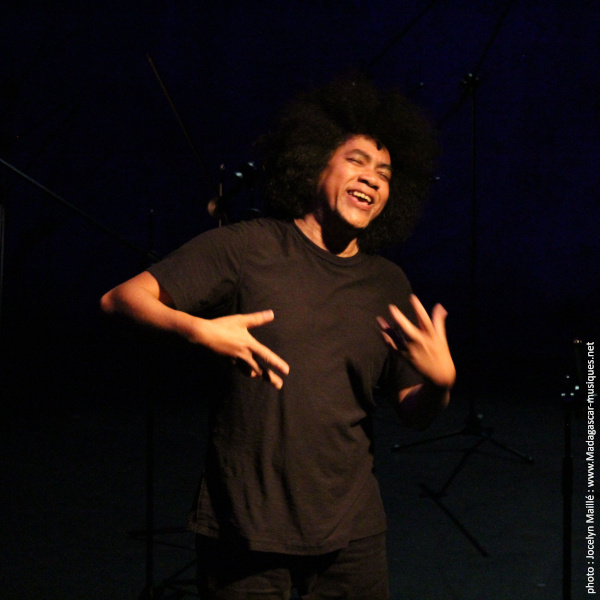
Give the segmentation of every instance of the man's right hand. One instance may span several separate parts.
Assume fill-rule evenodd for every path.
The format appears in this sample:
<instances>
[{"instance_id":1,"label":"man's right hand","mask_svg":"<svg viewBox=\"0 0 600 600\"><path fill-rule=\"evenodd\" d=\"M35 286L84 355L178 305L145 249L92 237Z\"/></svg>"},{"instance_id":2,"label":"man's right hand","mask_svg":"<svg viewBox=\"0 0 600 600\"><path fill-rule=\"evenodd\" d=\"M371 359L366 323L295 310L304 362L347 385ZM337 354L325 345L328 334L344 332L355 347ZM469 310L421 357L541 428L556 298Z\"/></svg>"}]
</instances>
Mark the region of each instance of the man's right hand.
<instances>
[{"instance_id":1,"label":"man's right hand","mask_svg":"<svg viewBox=\"0 0 600 600\"><path fill-rule=\"evenodd\" d=\"M278 389L282 389L283 381L281 375L288 375L289 365L268 348L259 342L250 334L249 329L263 325L274 319L274 313L270 310L247 314L232 315L211 320L199 318L175 309L169 295L149 272L145 271L118 286L103 296L100 307L109 314L121 314L138 322L160 330L173 332L194 343L202 344L217 353L229 357L236 363L240 361L247 366L248 374L254 377L264 376Z\"/></svg>"},{"instance_id":2,"label":"man's right hand","mask_svg":"<svg viewBox=\"0 0 600 600\"><path fill-rule=\"evenodd\" d=\"M234 363L239 365L240 360L249 368L248 374L252 377L266 377L276 389L281 389L284 381L279 374L285 375L289 374L289 365L270 349L259 342L250 334L249 330L273 321L274 315L272 309L248 314L240 314L222 317L211 320L202 320L198 332L199 336L197 341L219 354L231 357Z\"/></svg>"}]
</instances>

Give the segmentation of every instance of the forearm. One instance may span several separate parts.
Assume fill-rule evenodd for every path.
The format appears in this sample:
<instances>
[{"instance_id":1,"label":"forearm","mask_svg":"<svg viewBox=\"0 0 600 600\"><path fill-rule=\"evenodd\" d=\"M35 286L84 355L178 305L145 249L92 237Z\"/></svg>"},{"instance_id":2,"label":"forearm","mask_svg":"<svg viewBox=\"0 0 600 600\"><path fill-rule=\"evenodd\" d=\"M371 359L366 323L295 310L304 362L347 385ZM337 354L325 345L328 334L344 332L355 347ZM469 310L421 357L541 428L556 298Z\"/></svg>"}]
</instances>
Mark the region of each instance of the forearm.
<instances>
[{"instance_id":1,"label":"forearm","mask_svg":"<svg viewBox=\"0 0 600 600\"><path fill-rule=\"evenodd\" d=\"M273 311L269 310L243 315L230 315L210 320L200 318L175 309L174 304L169 295L149 272L144 272L115 288L101 298L101 308L105 313L124 316L138 323L178 335L192 343L204 345L218 354L231 357L234 361L241 360L249 366L251 375L257 376L265 374L274 386L279 390L284 383L279 374L287 374L290 366L267 347L260 343L250 334L249 329L262 326L274 319ZM266 367L260 365L260 360Z\"/></svg>"},{"instance_id":2,"label":"forearm","mask_svg":"<svg viewBox=\"0 0 600 600\"><path fill-rule=\"evenodd\" d=\"M422 430L427 428L444 408L448 405L450 397L450 387L441 387L431 382L427 381L420 385L404 390L398 394L397 403L397 410L400 417L405 424L410 427L415 429Z\"/></svg>"}]
</instances>

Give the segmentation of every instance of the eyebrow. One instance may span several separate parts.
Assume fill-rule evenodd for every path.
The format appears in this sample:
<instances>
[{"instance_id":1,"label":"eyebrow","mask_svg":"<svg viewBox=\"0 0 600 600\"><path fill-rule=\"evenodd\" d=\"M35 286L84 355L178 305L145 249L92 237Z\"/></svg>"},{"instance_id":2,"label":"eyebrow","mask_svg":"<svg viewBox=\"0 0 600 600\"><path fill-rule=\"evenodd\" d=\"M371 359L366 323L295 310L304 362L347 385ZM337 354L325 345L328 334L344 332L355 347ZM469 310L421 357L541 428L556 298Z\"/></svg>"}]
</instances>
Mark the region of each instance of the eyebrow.
<instances>
[{"instance_id":1,"label":"eyebrow","mask_svg":"<svg viewBox=\"0 0 600 600\"><path fill-rule=\"evenodd\" d=\"M372 161L373 157L369 154L360 149L356 148L351 150L350 150L348 154L357 154L368 161ZM391 173L393 172L391 164L385 163L380 163L376 165L376 168L382 168L387 170Z\"/></svg>"}]
</instances>

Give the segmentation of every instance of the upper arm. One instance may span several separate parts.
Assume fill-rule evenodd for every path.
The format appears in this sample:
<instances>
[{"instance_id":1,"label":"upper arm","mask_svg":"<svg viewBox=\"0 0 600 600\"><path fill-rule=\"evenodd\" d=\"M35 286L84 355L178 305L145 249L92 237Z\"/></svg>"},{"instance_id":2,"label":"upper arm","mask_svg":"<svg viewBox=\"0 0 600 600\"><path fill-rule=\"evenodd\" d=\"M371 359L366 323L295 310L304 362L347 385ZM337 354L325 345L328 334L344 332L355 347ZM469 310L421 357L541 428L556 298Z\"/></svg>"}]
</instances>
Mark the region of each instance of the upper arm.
<instances>
[{"instance_id":1,"label":"upper arm","mask_svg":"<svg viewBox=\"0 0 600 600\"><path fill-rule=\"evenodd\" d=\"M145 289L164 304L170 307L174 307L174 303L169 293L149 271L144 271L129 281L134 282L134 285L139 285Z\"/></svg>"},{"instance_id":2,"label":"upper arm","mask_svg":"<svg viewBox=\"0 0 600 600\"><path fill-rule=\"evenodd\" d=\"M145 271L122 283L102 296L101 303L102 309L106 312L117 312L120 305L132 303L140 293L147 294L169 307L174 307L173 300L167 291L150 272Z\"/></svg>"}]
</instances>

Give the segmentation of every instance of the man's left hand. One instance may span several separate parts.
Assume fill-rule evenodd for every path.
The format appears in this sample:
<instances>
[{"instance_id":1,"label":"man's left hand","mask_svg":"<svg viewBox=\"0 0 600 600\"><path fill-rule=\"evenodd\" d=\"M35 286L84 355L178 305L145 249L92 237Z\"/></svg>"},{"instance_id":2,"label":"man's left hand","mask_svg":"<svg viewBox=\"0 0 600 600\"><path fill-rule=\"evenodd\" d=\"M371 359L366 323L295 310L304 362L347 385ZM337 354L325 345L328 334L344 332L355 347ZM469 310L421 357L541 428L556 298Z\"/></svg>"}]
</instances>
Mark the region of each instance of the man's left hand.
<instances>
[{"instance_id":1,"label":"man's left hand","mask_svg":"<svg viewBox=\"0 0 600 600\"><path fill-rule=\"evenodd\" d=\"M456 371L449 349L446 335L445 322L448 313L439 303L433 307L431 319L421 303L415 295L411 295L410 300L417 318L417 327L394 305L389 305L390 313L397 327L392 327L381 317L377 318L386 343L396 351L402 354L425 378L438 387L450 389L453 385L456 377Z\"/></svg>"}]
</instances>

